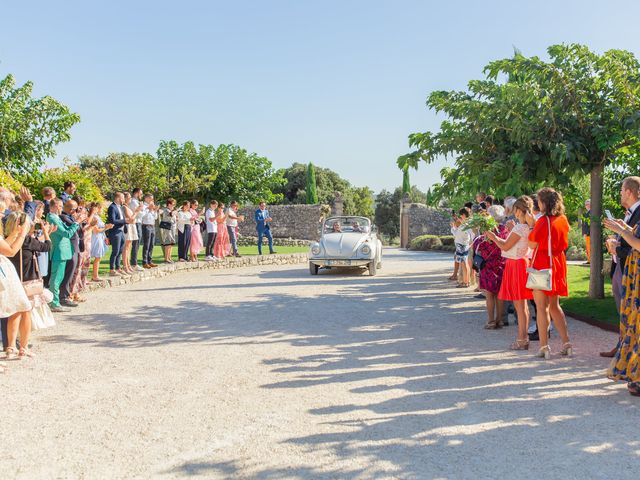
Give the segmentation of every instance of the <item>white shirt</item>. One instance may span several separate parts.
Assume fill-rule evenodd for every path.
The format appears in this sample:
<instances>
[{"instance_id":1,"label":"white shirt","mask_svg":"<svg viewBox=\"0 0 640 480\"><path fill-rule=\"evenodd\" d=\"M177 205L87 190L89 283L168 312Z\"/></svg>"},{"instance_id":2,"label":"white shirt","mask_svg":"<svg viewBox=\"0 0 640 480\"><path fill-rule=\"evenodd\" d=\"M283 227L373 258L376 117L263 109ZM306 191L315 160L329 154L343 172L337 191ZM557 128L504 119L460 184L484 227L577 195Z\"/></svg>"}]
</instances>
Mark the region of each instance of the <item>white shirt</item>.
<instances>
[{"instance_id":1,"label":"white shirt","mask_svg":"<svg viewBox=\"0 0 640 480\"><path fill-rule=\"evenodd\" d=\"M529 255L528 237L531 229L526 223L522 224L518 223L514 227L509 235L515 234L519 236L519 239L513 247L506 251L502 251L502 258L519 259L528 257Z\"/></svg>"},{"instance_id":2,"label":"white shirt","mask_svg":"<svg viewBox=\"0 0 640 480\"><path fill-rule=\"evenodd\" d=\"M227 211L227 216L226 225L230 227L236 227L238 226L237 213L230 207Z\"/></svg>"},{"instance_id":3,"label":"white shirt","mask_svg":"<svg viewBox=\"0 0 640 480\"><path fill-rule=\"evenodd\" d=\"M132 212L135 212L138 207L140 203L136 198L131 198L131 200L129 206ZM141 209L136 215L135 219L135 223L142 223L143 212Z\"/></svg>"},{"instance_id":4,"label":"white shirt","mask_svg":"<svg viewBox=\"0 0 640 480\"><path fill-rule=\"evenodd\" d=\"M635 211L640 205L640 199L639 201L635 203L628 209L629 213L625 215L624 220L625 223L627 223Z\"/></svg>"},{"instance_id":5,"label":"white shirt","mask_svg":"<svg viewBox=\"0 0 640 480\"><path fill-rule=\"evenodd\" d=\"M142 219L141 221L143 225L154 225L158 215L156 211L152 211L149 209L147 204L145 203L140 213L142 214Z\"/></svg>"},{"instance_id":6,"label":"white shirt","mask_svg":"<svg viewBox=\"0 0 640 480\"><path fill-rule=\"evenodd\" d=\"M185 212L181 210L180 210L177 215L177 228L179 232L183 233L186 225L190 225L192 220L192 216L190 212L189 211Z\"/></svg>"},{"instance_id":7,"label":"white shirt","mask_svg":"<svg viewBox=\"0 0 640 480\"><path fill-rule=\"evenodd\" d=\"M206 210L205 215L205 220L207 229L207 233L217 233L217 222L215 221L215 217L216 215L215 210L210 208ZM213 221L209 220L213 217Z\"/></svg>"},{"instance_id":8,"label":"white shirt","mask_svg":"<svg viewBox=\"0 0 640 480\"><path fill-rule=\"evenodd\" d=\"M469 246L472 242L472 235L470 230L463 230L463 224L459 227L452 227L451 232L454 237L454 241L456 244L460 244L465 246Z\"/></svg>"}]
</instances>

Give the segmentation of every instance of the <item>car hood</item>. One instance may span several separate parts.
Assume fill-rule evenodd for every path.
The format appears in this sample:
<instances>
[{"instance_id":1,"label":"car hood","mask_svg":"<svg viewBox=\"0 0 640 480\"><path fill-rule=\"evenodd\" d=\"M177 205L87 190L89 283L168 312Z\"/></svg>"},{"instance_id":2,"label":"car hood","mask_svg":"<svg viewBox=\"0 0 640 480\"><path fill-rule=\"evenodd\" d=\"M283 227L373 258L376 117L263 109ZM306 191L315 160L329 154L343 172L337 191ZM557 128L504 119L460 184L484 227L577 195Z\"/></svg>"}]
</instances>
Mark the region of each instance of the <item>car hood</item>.
<instances>
[{"instance_id":1,"label":"car hood","mask_svg":"<svg viewBox=\"0 0 640 480\"><path fill-rule=\"evenodd\" d=\"M347 233L334 233L327 235L322 238L321 243L325 253L329 257L348 257L352 255L368 237L359 233L345 232Z\"/></svg>"}]
</instances>

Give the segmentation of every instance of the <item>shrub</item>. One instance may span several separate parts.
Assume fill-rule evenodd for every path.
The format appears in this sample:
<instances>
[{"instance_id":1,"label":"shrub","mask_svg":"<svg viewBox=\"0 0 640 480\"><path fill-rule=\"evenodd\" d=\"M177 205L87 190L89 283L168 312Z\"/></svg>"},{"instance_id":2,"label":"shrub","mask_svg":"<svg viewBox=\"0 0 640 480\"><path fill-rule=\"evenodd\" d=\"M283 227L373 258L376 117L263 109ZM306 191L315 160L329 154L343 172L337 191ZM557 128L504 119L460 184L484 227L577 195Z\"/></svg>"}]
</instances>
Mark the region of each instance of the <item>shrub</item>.
<instances>
[{"instance_id":1,"label":"shrub","mask_svg":"<svg viewBox=\"0 0 640 480\"><path fill-rule=\"evenodd\" d=\"M10 190L15 193L18 193L22 185L21 183L12 177L10 173L4 170L0 170L0 187L4 187Z\"/></svg>"},{"instance_id":2,"label":"shrub","mask_svg":"<svg viewBox=\"0 0 640 480\"><path fill-rule=\"evenodd\" d=\"M442 243L442 245L447 246L453 246L455 251L455 244L454 237L450 235L448 236L443 236L439 237Z\"/></svg>"},{"instance_id":3,"label":"shrub","mask_svg":"<svg viewBox=\"0 0 640 480\"><path fill-rule=\"evenodd\" d=\"M574 246L579 249L586 249L586 246L584 238L582 235L580 225L576 224L570 229L568 238L569 248Z\"/></svg>"},{"instance_id":4,"label":"shrub","mask_svg":"<svg viewBox=\"0 0 640 480\"><path fill-rule=\"evenodd\" d=\"M423 235L415 238L411 240L409 248L411 250L432 250L443 246L441 239L435 235Z\"/></svg>"},{"instance_id":5,"label":"shrub","mask_svg":"<svg viewBox=\"0 0 640 480\"><path fill-rule=\"evenodd\" d=\"M56 168L46 169L41 175L24 178L24 183L31 191L35 198L40 198L42 193L43 188L48 186L54 188L58 197L61 195L65 181L70 181L74 182L77 188L76 194L88 201L93 202L103 202L104 199L99 189L90 175L75 165Z\"/></svg>"}]
</instances>

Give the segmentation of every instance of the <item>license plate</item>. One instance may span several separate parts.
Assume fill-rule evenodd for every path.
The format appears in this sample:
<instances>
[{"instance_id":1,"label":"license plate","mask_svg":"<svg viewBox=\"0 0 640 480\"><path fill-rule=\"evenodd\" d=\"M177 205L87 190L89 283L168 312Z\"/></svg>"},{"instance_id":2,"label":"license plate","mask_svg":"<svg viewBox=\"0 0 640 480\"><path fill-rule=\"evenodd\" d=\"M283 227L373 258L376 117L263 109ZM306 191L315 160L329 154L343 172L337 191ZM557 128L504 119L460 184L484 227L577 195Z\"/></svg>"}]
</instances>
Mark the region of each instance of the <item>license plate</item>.
<instances>
[{"instance_id":1,"label":"license plate","mask_svg":"<svg viewBox=\"0 0 640 480\"><path fill-rule=\"evenodd\" d=\"M351 261L349 260L328 260L327 264L330 266L347 266L351 265Z\"/></svg>"}]
</instances>

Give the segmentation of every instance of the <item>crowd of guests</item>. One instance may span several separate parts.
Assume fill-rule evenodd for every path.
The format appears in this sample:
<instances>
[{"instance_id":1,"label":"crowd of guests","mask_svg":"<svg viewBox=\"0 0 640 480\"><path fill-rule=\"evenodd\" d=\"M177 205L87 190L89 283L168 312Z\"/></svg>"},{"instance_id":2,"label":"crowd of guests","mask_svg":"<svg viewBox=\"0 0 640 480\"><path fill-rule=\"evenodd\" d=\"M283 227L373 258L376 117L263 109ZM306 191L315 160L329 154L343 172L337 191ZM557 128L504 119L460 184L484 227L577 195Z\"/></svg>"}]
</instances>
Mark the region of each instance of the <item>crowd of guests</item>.
<instances>
[{"instance_id":1,"label":"crowd of guests","mask_svg":"<svg viewBox=\"0 0 640 480\"><path fill-rule=\"evenodd\" d=\"M45 328L55 324L53 313L66 311L84 301L83 293L88 283L101 281L99 274L101 260L109 254L109 277L131 276L134 272L157 268L152 255L158 230L165 263L172 263L173 248L177 245L179 262L196 261L203 250L205 261L218 261L228 256L241 257L238 248L238 223L244 221L244 216L238 213L238 201L232 201L227 209L224 203L212 200L206 209L200 207L197 200L185 201L178 209L176 199L168 198L163 206L156 204L153 196L136 187L130 192L116 192L106 210L106 221L102 220L104 204L87 202L77 194L74 182L66 182L60 195L51 187L43 188L41 200L35 200L29 190L23 187L19 193L0 187L0 312L3 346L7 359L33 357L29 342L32 329ZM275 253L270 228L272 220L263 201L255 213L256 229L258 236L258 253L262 255L262 240L267 237L270 253Z\"/></svg>"},{"instance_id":2,"label":"crowd of guests","mask_svg":"<svg viewBox=\"0 0 640 480\"><path fill-rule=\"evenodd\" d=\"M560 355L571 356L573 352L565 316L559 300L568 295L566 251L569 245L568 238L570 228L561 194L551 188L543 188L533 196L506 197L500 206L492 196L479 193L474 202L469 202L452 217L451 230L455 242L454 271L449 280L457 280L459 288L467 288L476 278L478 289L485 300L488 319L485 328L493 330L501 328L505 319L505 312L514 308L518 326L516 338L510 346L511 350L528 350L531 341L540 340L536 356L546 359L551 357L549 338L551 321L561 340ZM620 336L618 344L610 351L600 352L601 356L613 358L608 373L609 378L626 381L630 395L640 396L640 263L640 177L627 177L621 184L621 205L627 211L624 219L603 219L604 226L615 234L606 239L606 248L612 256L612 289L620 320ZM466 224L473 214L492 216L498 226L488 231L475 231ZM534 329L529 328L530 318L535 318Z\"/></svg>"}]
</instances>

